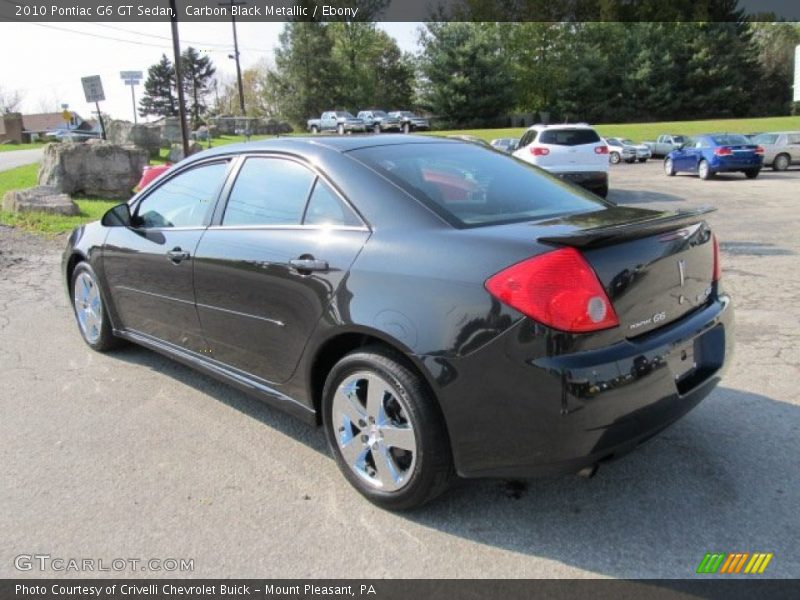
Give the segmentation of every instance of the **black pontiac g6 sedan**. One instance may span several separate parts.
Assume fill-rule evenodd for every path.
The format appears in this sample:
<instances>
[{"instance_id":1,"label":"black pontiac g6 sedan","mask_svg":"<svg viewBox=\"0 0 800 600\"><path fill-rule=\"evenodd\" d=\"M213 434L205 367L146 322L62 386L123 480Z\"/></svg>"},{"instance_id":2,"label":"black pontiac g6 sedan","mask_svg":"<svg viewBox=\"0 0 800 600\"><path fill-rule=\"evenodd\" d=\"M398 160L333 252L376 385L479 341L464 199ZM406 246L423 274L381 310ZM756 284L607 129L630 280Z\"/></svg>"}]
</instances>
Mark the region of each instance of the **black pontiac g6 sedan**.
<instances>
[{"instance_id":1,"label":"black pontiac g6 sedan","mask_svg":"<svg viewBox=\"0 0 800 600\"><path fill-rule=\"evenodd\" d=\"M81 334L90 347L103 352L126 340L165 354L324 428L334 457L347 480L373 503L392 509L414 508L441 493L453 477L527 477L539 474L593 470L600 461L619 456L672 423L700 402L717 385L732 344L732 307L721 286L718 246L702 212L660 212L616 205L513 158L467 142L415 137L352 137L318 139L289 138L216 148L182 161L125 204L71 233L63 259L63 275Z\"/></svg>"}]
</instances>

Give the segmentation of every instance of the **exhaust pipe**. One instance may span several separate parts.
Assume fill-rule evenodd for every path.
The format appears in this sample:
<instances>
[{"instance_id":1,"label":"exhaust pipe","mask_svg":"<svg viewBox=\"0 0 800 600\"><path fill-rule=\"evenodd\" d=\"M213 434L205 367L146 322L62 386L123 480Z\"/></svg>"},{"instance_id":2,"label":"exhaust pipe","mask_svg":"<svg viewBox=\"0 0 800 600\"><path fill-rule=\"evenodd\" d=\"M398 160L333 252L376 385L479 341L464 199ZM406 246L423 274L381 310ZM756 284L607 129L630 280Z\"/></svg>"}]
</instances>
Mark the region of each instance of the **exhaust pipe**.
<instances>
[{"instance_id":1,"label":"exhaust pipe","mask_svg":"<svg viewBox=\"0 0 800 600\"><path fill-rule=\"evenodd\" d=\"M584 479L590 479L595 476L599 468L599 464L597 463L592 464L592 465L585 467L579 471L578 471L577 475Z\"/></svg>"}]
</instances>

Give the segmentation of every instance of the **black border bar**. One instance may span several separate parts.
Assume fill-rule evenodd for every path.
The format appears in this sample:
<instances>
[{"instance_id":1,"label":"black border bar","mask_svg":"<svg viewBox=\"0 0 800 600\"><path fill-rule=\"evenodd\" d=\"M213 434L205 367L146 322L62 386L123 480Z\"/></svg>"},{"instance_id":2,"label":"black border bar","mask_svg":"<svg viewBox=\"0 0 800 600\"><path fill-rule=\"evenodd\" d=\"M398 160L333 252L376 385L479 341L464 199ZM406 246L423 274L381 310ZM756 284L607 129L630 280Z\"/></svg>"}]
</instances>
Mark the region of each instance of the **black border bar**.
<instances>
[{"instance_id":1,"label":"black border bar","mask_svg":"<svg viewBox=\"0 0 800 600\"><path fill-rule=\"evenodd\" d=\"M796 0L246 0L233 3L242 6L235 18L241 22L282 22L295 20L396 22L453 21L533 22L592 21L626 22L649 21L693 21L728 22L746 19L761 21L800 21L800 3ZM165 22L171 19L170 0L0 0L0 22ZM185 22L201 22L230 21L232 9L217 0L176 0L177 20Z\"/></svg>"}]
</instances>

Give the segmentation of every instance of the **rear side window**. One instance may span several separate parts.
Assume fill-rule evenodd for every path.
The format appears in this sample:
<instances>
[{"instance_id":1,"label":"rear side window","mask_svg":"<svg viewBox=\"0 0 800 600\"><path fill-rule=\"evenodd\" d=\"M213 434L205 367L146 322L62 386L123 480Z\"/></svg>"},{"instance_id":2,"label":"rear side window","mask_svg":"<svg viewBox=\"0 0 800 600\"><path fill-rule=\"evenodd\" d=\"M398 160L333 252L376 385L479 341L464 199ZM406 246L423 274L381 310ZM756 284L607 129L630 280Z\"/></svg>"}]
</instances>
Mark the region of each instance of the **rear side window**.
<instances>
[{"instance_id":1,"label":"rear side window","mask_svg":"<svg viewBox=\"0 0 800 600\"><path fill-rule=\"evenodd\" d=\"M248 158L238 173L225 210L222 225L300 225L307 200L315 176L309 169L293 161L273 158Z\"/></svg>"},{"instance_id":2,"label":"rear side window","mask_svg":"<svg viewBox=\"0 0 800 600\"><path fill-rule=\"evenodd\" d=\"M361 225L361 221L353 212L333 191L330 186L320 179L317 179L307 207L303 223L307 225L317 225L340 226L356 227Z\"/></svg>"},{"instance_id":3,"label":"rear side window","mask_svg":"<svg viewBox=\"0 0 800 600\"><path fill-rule=\"evenodd\" d=\"M539 136L538 142L544 144L571 146L596 143L600 141L599 135L594 130L582 128L580 129L558 129L556 130L550 129L542 131Z\"/></svg>"},{"instance_id":4,"label":"rear side window","mask_svg":"<svg viewBox=\"0 0 800 600\"><path fill-rule=\"evenodd\" d=\"M386 177L456 227L466 227L549 218L569 214L601 210L608 205L595 196L565 183L542 170L502 153L468 143L443 143L401 144L353 150L350 154Z\"/></svg>"}]
</instances>

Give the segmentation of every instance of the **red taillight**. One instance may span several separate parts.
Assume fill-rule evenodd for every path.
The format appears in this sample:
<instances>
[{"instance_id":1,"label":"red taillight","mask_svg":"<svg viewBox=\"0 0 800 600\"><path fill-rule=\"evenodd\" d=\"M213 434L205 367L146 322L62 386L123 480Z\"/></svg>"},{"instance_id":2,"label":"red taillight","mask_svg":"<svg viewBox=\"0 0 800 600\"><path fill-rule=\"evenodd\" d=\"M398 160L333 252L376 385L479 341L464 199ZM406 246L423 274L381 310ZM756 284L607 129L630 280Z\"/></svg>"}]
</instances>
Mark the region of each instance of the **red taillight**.
<instances>
[{"instance_id":1,"label":"red taillight","mask_svg":"<svg viewBox=\"0 0 800 600\"><path fill-rule=\"evenodd\" d=\"M609 153L609 149L607 145L599 145L594 148L595 153L598 154L607 154Z\"/></svg>"},{"instance_id":2,"label":"red taillight","mask_svg":"<svg viewBox=\"0 0 800 600\"><path fill-rule=\"evenodd\" d=\"M764 155L765 153L765 149L761 146L760 145L756 147L755 152L758 155Z\"/></svg>"},{"instance_id":3,"label":"red taillight","mask_svg":"<svg viewBox=\"0 0 800 600\"><path fill-rule=\"evenodd\" d=\"M590 332L617 326L619 322L616 314L594 271L581 254L575 248L562 248L523 261L511 266L489 278L485 284L486 289L497 299L539 322L559 330L570 332Z\"/></svg>"},{"instance_id":4,"label":"red taillight","mask_svg":"<svg viewBox=\"0 0 800 600\"><path fill-rule=\"evenodd\" d=\"M728 147L719 147L714 150L714 154L718 156L729 156L733 154L732 148Z\"/></svg>"},{"instance_id":5,"label":"red taillight","mask_svg":"<svg viewBox=\"0 0 800 600\"><path fill-rule=\"evenodd\" d=\"M537 146L531 146L530 149L531 154L535 156L544 156L549 154L549 149L545 147Z\"/></svg>"},{"instance_id":6,"label":"red taillight","mask_svg":"<svg viewBox=\"0 0 800 600\"><path fill-rule=\"evenodd\" d=\"M715 235L712 233L713 247L713 274L712 278L715 283L721 279L721 271L720 254L719 243Z\"/></svg>"}]
</instances>

